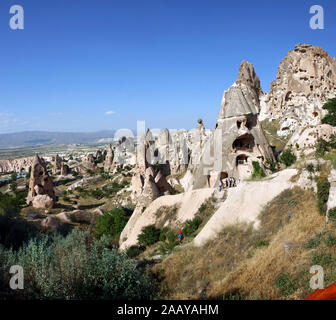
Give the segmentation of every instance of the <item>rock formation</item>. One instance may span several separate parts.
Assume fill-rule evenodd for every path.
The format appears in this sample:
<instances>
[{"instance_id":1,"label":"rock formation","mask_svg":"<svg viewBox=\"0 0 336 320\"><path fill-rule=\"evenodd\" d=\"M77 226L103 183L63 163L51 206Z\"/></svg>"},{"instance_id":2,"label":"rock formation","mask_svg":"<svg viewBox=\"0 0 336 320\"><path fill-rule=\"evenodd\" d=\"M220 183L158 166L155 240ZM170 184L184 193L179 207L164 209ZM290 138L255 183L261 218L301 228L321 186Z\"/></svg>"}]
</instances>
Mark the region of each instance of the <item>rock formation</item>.
<instances>
[{"instance_id":1,"label":"rock formation","mask_svg":"<svg viewBox=\"0 0 336 320\"><path fill-rule=\"evenodd\" d=\"M29 185L29 189L27 199L27 204L32 205L37 208L42 208L49 209L54 206L55 200L55 196L53 182L47 171L45 161L37 155L36 155L32 164Z\"/></svg>"},{"instance_id":2,"label":"rock formation","mask_svg":"<svg viewBox=\"0 0 336 320\"><path fill-rule=\"evenodd\" d=\"M84 173L88 171L89 170L94 171L96 168L96 162L95 158L93 154L87 154L83 159L79 169L80 169L80 172Z\"/></svg>"},{"instance_id":3,"label":"rock formation","mask_svg":"<svg viewBox=\"0 0 336 320\"><path fill-rule=\"evenodd\" d=\"M273 160L274 158L273 153L264 134L258 119L260 105L258 95L261 91L260 82L251 64L245 61L240 65L239 74L237 80L228 90L224 92L216 126L212 138L203 146L200 162L194 170L194 188L199 188L207 186L213 186L219 181L229 176L238 179L242 179L250 177L253 171L253 161L259 162L262 167L266 159Z\"/></svg>"},{"instance_id":4,"label":"rock formation","mask_svg":"<svg viewBox=\"0 0 336 320\"><path fill-rule=\"evenodd\" d=\"M18 172L16 173L18 173L22 171L28 172L29 168L30 168L34 160L34 157L27 157L29 158L10 159L11 160L5 159L1 159L0 162L0 173Z\"/></svg>"},{"instance_id":5,"label":"rock formation","mask_svg":"<svg viewBox=\"0 0 336 320\"><path fill-rule=\"evenodd\" d=\"M60 174L63 176L65 176L69 174L70 173L70 169L68 165L64 163L61 164L61 169Z\"/></svg>"},{"instance_id":6,"label":"rock formation","mask_svg":"<svg viewBox=\"0 0 336 320\"><path fill-rule=\"evenodd\" d=\"M297 129L311 125L315 126L319 124L326 111L322 109L323 104L330 98L336 97L336 68L335 59L331 57L321 47L304 44L298 44L293 51L289 51L287 55L281 62L277 72L277 76L276 80L272 82L270 90L267 94L261 97L261 113L260 120L268 119L269 121L276 120L280 122L279 136L286 136L292 133Z\"/></svg>"},{"instance_id":7,"label":"rock formation","mask_svg":"<svg viewBox=\"0 0 336 320\"><path fill-rule=\"evenodd\" d=\"M61 169L62 163L62 158L57 154L55 158L54 158L52 162L53 168L52 170L53 174L57 174Z\"/></svg>"},{"instance_id":8,"label":"rock formation","mask_svg":"<svg viewBox=\"0 0 336 320\"><path fill-rule=\"evenodd\" d=\"M107 149L106 158L105 156L104 170L105 172L109 172L112 171L113 167L114 156L114 152L112 148L111 144L109 144Z\"/></svg>"}]
</instances>

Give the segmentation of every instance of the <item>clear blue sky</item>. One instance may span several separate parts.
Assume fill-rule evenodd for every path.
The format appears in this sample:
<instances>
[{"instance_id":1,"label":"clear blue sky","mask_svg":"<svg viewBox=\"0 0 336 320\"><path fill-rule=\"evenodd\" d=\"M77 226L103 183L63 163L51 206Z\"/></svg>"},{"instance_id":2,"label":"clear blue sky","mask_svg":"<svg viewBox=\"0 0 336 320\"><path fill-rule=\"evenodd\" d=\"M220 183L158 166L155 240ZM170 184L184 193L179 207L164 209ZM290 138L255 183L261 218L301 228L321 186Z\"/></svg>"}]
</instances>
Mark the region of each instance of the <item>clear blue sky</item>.
<instances>
[{"instance_id":1,"label":"clear blue sky","mask_svg":"<svg viewBox=\"0 0 336 320\"><path fill-rule=\"evenodd\" d=\"M264 90L268 91L270 83L275 78L277 67L288 51L298 43L308 43L321 46L332 55L336 56L336 0L237 0L233 1L217 0L11 0L0 0L0 133L31 130L66 131L94 131L136 127L136 120L145 120L148 128L194 128L198 118L203 118L206 127L212 128L216 120L223 91L235 81L241 61L245 59L253 63ZM25 11L25 30L14 31L9 28L9 7L15 4L22 5ZM323 5L325 12L325 30L311 30L309 26L309 8L315 4Z\"/></svg>"}]
</instances>

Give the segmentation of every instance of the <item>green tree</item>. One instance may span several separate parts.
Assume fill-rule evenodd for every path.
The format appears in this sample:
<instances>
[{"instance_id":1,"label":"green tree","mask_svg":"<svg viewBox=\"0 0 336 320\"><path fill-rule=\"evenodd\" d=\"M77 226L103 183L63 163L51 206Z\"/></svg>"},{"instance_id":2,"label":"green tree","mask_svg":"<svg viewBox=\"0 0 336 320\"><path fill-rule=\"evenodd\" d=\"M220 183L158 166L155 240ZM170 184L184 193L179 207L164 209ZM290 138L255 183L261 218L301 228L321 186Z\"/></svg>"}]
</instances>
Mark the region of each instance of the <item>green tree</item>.
<instances>
[{"instance_id":1,"label":"green tree","mask_svg":"<svg viewBox=\"0 0 336 320\"><path fill-rule=\"evenodd\" d=\"M317 182L317 204L320 214L325 214L327 209L327 203L329 196L330 184L327 178L323 177L324 178L319 178Z\"/></svg>"},{"instance_id":2,"label":"green tree","mask_svg":"<svg viewBox=\"0 0 336 320\"><path fill-rule=\"evenodd\" d=\"M283 151L280 156L279 159L280 162L286 165L286 167L290 166L296 162L297 158L293 152L292 153L291 149L287 149Z\"/></svg>"},{"instance_id":3,"label":"green tree","mask_svg":"<svg viewBox=\"0 0 336 320\"><path fill-rule=\"evenodd\" d=\"M329 143L325 140L321 138L320 137L317 141L316 150L316 156L321 157L325 155L325 154L329 149Z\"/></svg>"},{"instance_id":4,"label":"green tree","mask_svg":"<svg viewBox=\"0 0 336 320\"><path fill-rule=\"evenodd\" d=\"M130 212L126 209L120 206L121 207L116 208L109 212L105 212L103 216L99 216L96 220L96 235L99 237L106 235L111 237L116 240L118 240L122 231L127 223L129 219Z\"/></svg>"},{"instance_id":5,"label":"green tree","mask_svg":"<svg viewBox=\"0 0 336 320\"><path fill-rule=\"evenodd\" d=\"M264 171L261 167L259 163L260 162L254 161L252 163L254 171L253 172L253 177L256 178L261 178L266 176Z\"/></svg>"},{"instance_id":6,"label":"green tree","mask_svg":"<svg viewBox=\"0 0 336 320\"><path fill-rule=\"evenodd\" d=\"M328 114L324 116L321 121L324 124L330 124L328 125L336 126L336 98L332 98L334 99L329 99L328 102L323 105L323 109L328 111Z\"/></svg>"},{"instance_id":7,"label":"green tree","mask_svg":"<svg viewBox=\"0 0 336 320\"><path fill-rule=\"evenodd\" d=\"M138 236L138 241L141 246L149 246L159 241L160 239L160 230L155 227L155 225L151 225L144 227L141 232Z\"/></svg>"}]
</instances>

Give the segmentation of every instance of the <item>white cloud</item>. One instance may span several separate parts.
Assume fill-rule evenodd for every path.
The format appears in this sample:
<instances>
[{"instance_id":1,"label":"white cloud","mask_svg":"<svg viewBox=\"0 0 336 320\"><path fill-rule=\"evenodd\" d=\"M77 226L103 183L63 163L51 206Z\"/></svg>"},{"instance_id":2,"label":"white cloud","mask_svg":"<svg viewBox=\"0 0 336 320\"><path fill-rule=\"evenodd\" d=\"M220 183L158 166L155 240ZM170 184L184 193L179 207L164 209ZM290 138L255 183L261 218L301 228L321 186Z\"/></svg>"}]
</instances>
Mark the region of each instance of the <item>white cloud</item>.
<instances>
[{"instance_id":1,"label":"white cloud","mask_svg":"<svg viewBox=\"0 0 336 320\"><path fill-rule=\"evenodd\" d=\"M106 115L112 115L116 113L115 111L108 111L107 110Z\"/></svg>"}]
</instances>

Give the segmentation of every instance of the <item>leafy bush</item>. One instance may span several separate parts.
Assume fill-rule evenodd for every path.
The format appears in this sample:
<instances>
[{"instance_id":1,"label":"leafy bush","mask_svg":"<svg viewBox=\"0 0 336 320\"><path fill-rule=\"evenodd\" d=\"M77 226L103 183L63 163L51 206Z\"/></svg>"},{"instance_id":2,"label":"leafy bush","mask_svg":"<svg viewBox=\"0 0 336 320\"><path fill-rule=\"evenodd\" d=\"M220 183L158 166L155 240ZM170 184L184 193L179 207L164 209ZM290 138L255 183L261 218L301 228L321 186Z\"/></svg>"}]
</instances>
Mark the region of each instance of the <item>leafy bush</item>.
<instances>
[{"instance_id":1,"label":"leafy bush","mask_svg":"<svg viewBox=\"0 0 336 320\"><path fill-rule=\"evenodd\" d=\"M128 257L130 258L134 258L138 256L143 252L147 249L146 248L141 246L137 246L135 245L128 248L126 252Z\"/></svg>"},{"instance_id":2,"label":"leafy bush","mask_svg":"<svg viewBox=\"0 0 336 320\"><path fill-rule=\"evenodd\" d=\"M278 163L275 161L271 160L267 158L266 160L266 164L267 164L269 169L273 172L277 171L279 169L278 167Z\"/></svg>"},{"instance_id":3,"label":"leafy bush","mask_svg":"<svg viewBox=\"0 0 336 320\"><path fill-rule=\"evenodd\" d=\"M16 216L20 211L20 204L22 203L21 199L19 195L15 195L3 194L0 191L0 215L12 216Z\"/></svg>"},{"instance_id":4,"label":"leafy bush","mask_svg":"<svg viewBox=\"0 0 336 320\"><path fill-rule=\"evenodd\" d=\"M152 245L160 240L160 230L155 227L155 225L151 225L144 227L141 232L138 236L138 243L142 246L148 246Z\"/></svg>"},{"instance_id":5,"label":"leafy bush","mask_svg":"<svg viewBox=\"0 0 336 320\"><path fill-rule=\"evenodd\" d=\"M308 164L306 168L309 173L311 173L311 174L315 172L315 169L313 164Z\"/></svg>"},{"instance_id":6,"label":"leafy bush","mask_svg":"<svg viewBox=\"0 0 336 320\"><path fill-rule=\"evenodd\" d=\"M316 150L315 155L316 153L316 156L320 157L324 156L327 151L329 150L329 146L328 142L321 138L320 137L317 141Z\"/></svg>"},{"instance_id":7,"label":"leafy bush","mask_svg":"<svg viewBox=\"0 0 336 320\"><path fill-rule=\"evenodd\" d=\"M276 278L275 283L275 287L278 289L281 296L287 296L292 294L297 290L297 286L295 281L292 280L289 274L283 273Z\"/></svg>"},{"instance_id":8,"label":"leafy bush","mask_svg":"<svg viewBox=\"0 0 336 320\"><path fill-rule=\"evenodd\" d=\"M334 208L333 208L328 211L328 215L330 220L336 220L336 207Z\"/></svg>"},{"instance_id":9,"label":"leafy bush","mask_svg":"<svg viewBox=\"0 0 336 320\"><path fill-rule=\"evenodd\" d=\"M198 229L202 222L202 219L199 217L195 217L194 219L186 221L184 228L182 229L182 233L186 236L190 236Z\"/></svg>"},{"instance_id":10,"label":"leafy bush","mask_svg":"<svg viewBox=\"0 0 336 320\"><path fill-rule=\"evenodd\" d=\"M288 167L295 163L297 159L297 158L290 149L287 149L283 151L280 156L279 159L280 162L286 165L286 167Z\"/></svg>"},{"instance_id":11,"label":"leafy bush","mask_svg":"<svg viewBox=\"0 0 336 320\"><path fill-rule=\"evenodd\" d=\"M58 234L51 237L45 235L31 240L17 252L8 250L0 246L0 266L2 278L1 283L3 288L8 287L9 275L8 271L10 266L16 264L22 266L24 270L25 288L18 293L22 298L35 299L137 299L147 299L152 296L153 286L147 275L136 269L135 262L127 257L126 253L119 254L117 248L109 248L107 239L103 237L88 244L88 233L74 230L65 238Z\"/></svg>"},{"instance_id":12,"label":"leafy bush","mask_svg":"<svg viewBox=\"0 0 336 320\"><path fill-rule=\"evenodd\" d=\"M105 212L103 216L99 216L96 220L96 234L99 238L104 235L107 235L111 237L116 240L118 240L122 231L127 223L132 212L120 206L111 211Z\"/></svg>"},{"instance_id":13,"label":"leafy bush","mask_svg":"<svg viewBox=\"0 0 336 320\"><path fill-rule=\"evenodd\" d=\"M327 209L327 203L329 195L330 185L330 184L327 178L323 177L325 178L319 178L317 182L317 204L320 214L325 214Z\"/></svg>"},{"instance_id":14,"label":"leafy bush","mask_svg":"<svg viewBox=\"0 0 336 320\"><path fill-rule=\"evenodd\" d=\"M256 178L261 178L266 176L264 171L260 166L259 162L255 161L252 162L254 172L253 173L253 177Z\"/></svg>"},{"instance_id":15,"label":"leafy bush","mask_svg":"<svg viewBox=\"0 0 336 320\"><path fill-rule=\"evenodd\" d=\"M262 239L257 240L254 244L254 247L257 248L265 246L268 246L269 245L269 241Z\"/></svg>"},{"instance_id":16,"label":"leafy bush","mask_svg":"<svg viewBox=\"0 0 336 320\"><path fill-rule=\"evenodd\" d=\"M328 114L322 118L321 122L324 124L328 124L334 126L336 126L336 98L332 99L329 99L329 101L323 105L322 109L328 110Z\"/></svg>"}]
</instances>

